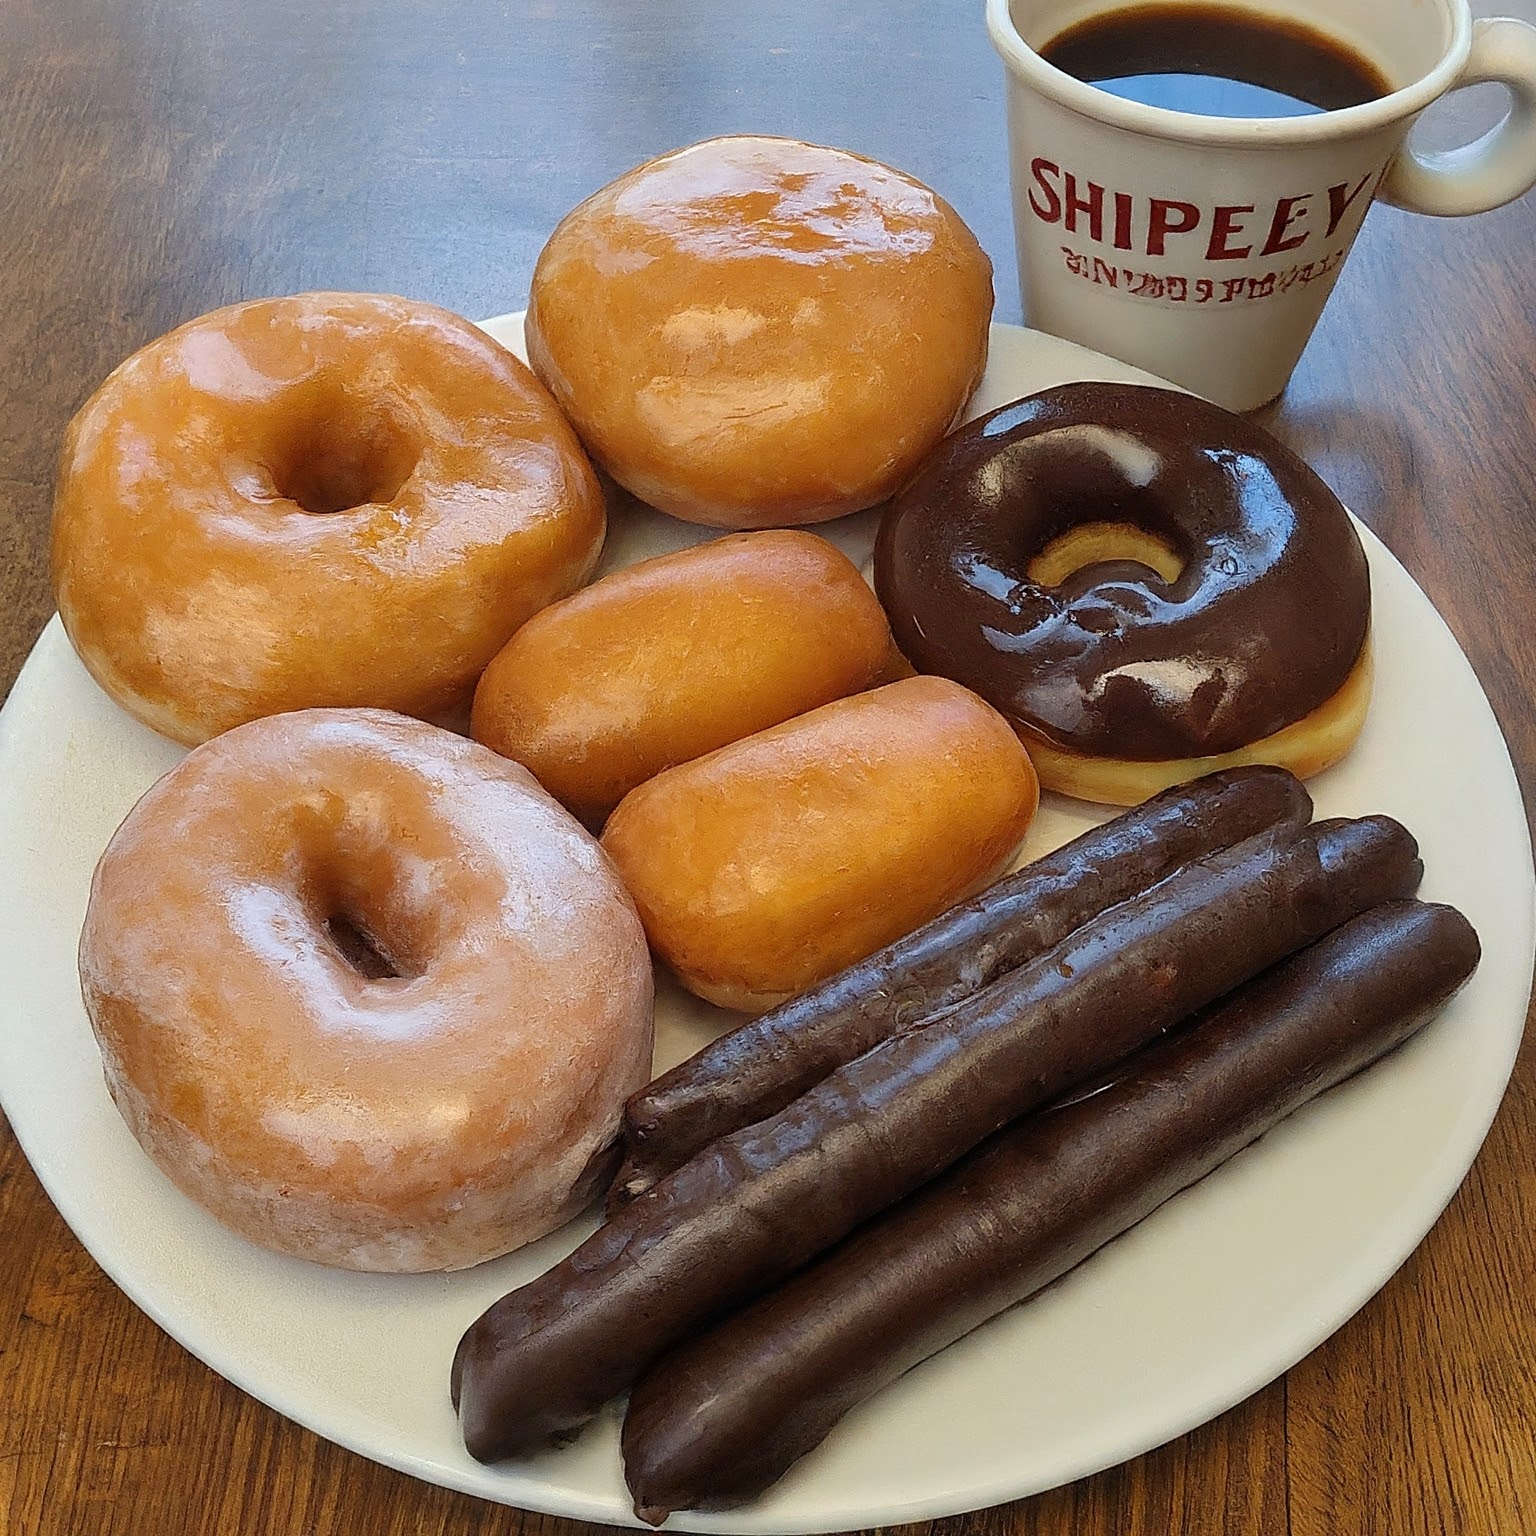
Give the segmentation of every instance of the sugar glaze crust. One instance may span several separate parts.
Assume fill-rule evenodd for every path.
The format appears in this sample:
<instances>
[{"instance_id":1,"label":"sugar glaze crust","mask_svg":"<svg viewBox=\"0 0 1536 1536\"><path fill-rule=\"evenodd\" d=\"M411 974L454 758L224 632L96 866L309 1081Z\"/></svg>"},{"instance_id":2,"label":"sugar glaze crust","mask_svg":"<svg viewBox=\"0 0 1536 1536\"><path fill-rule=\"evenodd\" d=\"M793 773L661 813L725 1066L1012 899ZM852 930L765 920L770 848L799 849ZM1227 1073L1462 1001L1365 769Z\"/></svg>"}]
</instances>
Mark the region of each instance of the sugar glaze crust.
<instances>
[{"instance_id":1,"label":"sugar glaze crust","mask_svg":"<svg viewBox=\"0 0 1536 1536\"><path fill-rule=\"evenodd\" d=\"M920 670L941 672L973 686L1027 733L1071 754L1146 762L1216 758L1277 734L1340 695L1365 652L1370 610L1369 579L1361 543L1338 499L1309 467L1255 424L1186 394L1138 386L1085 382L1063 386L1001 408L952 435L890 509L878 537L874 575L899 645ZM1171 577L1127 560L1095 560L1051 584L1031 578L1030 565L1053 541L1088 523L1129 526L1165 546L1177 570Z\"/></svg>"},{"instance_id":2,"label":"sugar glaze crust","mask_svg":"<svg viewBox=\"0 0 1536 1536\"><path fill-rule=\"evenodd\" d=\"M893 649L882 607L852 562L831 543L805 530L762 530L723 536L626 566L545 609L521 627L486 670L476 688L470 728L476 739L530 768L546 788L589 825L599 825L627 793L655 774L877 683L893 666Z\"/></svg>"},{"instance_id":3,"label":"sugar glaze crust","mask_svg":"<svg viewBox=\"0 0 1536 1536\"><path fill-rule=\"evenodd\" d=\"M266 718L200 747L148 791L113 838L96 871L80 947L81 985L114 1100L144 1149L181 1189L238 1232L285 1253L347 1268L395 1271L464 1268L558 1227L594 1193L625 1097L650 1076L652 980L636 911L599 846L522 768L446 731L381 711L311 711ZM339 917L370 938L396 975L370 979L349 963L328 925Z\"/></svg>"},{"instance_id":4,"label":"sugar glaze crust","mask_svg":"<svg viewBox=\"0 0 1536 1536\"><path fill-rule=\"evenodd\" d=\"M592 195L563 219L541 252L533 277L526 327L528 355L599 463L640 499L688 521L735 529L820 522L876 503L894 492L960 417L985 368L993 298L990 261L955 210L922 182L861 155L785 138L731 135L692 145L642 165Z\"/></svg>"},{"instance_id":5,"label":"sugar glaze crust","mask_svg":"<svg viewBox=\"0 0 1536 1536\"><path fill-rule=\"evenodd\" d=\"M991 882L1012 860L1038 808L1039 786L1031 761L1005 720L974 693L943 678L909 677L827 704L656 775L630 792L607 821L601 838L636 901L653 948L689 990L723 1007L759 1013L823 980Z\"/></svg>"},{"instance_id":6,"label":"sugar glaze crust","mask_svg":"<svg viewBox=\"0 0 1536 1536\"><path fill-rule=\"evenodd\" d=\"M115 370L74 418L62 447L51 552L56 602L70 639L95 680L123 707L160 733L190 745L259 715L314 706L378 706L441 721L465 711L478 674L523 619L584 581L600 552L607 524L600 487L580 445L548 394L522 363L471 323L434 306L383 295L317 293L238 304L195 320L150 343Z\"/></svg>"}]
</instances>

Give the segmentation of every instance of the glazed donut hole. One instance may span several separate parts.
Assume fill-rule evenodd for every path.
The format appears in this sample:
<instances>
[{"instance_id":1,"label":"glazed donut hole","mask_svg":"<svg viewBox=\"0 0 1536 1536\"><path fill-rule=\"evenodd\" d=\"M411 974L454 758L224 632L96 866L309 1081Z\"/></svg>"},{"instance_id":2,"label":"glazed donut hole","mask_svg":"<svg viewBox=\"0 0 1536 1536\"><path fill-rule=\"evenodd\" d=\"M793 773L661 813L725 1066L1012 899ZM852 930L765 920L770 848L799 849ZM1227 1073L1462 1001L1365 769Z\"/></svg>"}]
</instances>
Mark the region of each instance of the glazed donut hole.
<instances>
[{"instance_id":1,"label":"glazed donut hole","mask_svg":"<svg viewBox=\"0 0 1536 1536\"><path fill-rule=\"evenodd\" d=\"M368 927L338 911L321 924L346 964L364 980L410 979L423 973L416 968L404 969L398 957L400 951L392 946L388 948Z\"/></svg>"},{"instance_id":2,"label":"glazed donut hole","mask_svg":"<svg viewBox=\"0 0 1536 1536\"><path fill-rule=\"evenodd\" d=\"M284 894L292 929L329 940L328 957L346 967L342 981L410 981L427 976L463 942L463 924L453 919L462 907L446 898L431 839L427 796L401 775L382 779L373 791L346 795L308 785L286 804L279 795L269 806L269 827L244 869L236 872L248 890L275 889ZM273 887L270 870L282 870L282 885Z\"/></svg>"},{"instance_id":3,"label":"glazed donut hole","mask_svg":"<svg viewBox=\"0 0 1536 1536\"><path fill-rule=\"evenodd\" d=\"M231 465L231 482L253 502L322 517L397 502L428 451L429 435L416 409L386 389L362 387L331 369L320 375L291 383L232 419L224 429L224 450Z\"/></svg>"},{"instance_id":4,"label":"glazed donut hole","mask_svg":"<svg viewBox=\"0 0 1536 1536\"><path fill-rule=\"evenodd\" d=\"M275 494L309 514L326 515L395 500L418 466L426 440L415 423L338 395L329 407L294 424L273 446L268 465Z\"/></svg>"},{"instance_id":5,"label":"glazed donut hole","mask_svg":"<svg viewBox=\"0 0 1536 1536\"><path fill-rule=\"evenodd\" d=\"M397 848L374 846L342 825L330 839L302 838L294 846L309 848L310 871L300 881L308 896L302 916L314 931L326 934L340 960L363 981L411 980L428 975L435 957L448 940L439 908L424 900L419 880L413 885L402 866Z\"/></svg>"}]
</instances>

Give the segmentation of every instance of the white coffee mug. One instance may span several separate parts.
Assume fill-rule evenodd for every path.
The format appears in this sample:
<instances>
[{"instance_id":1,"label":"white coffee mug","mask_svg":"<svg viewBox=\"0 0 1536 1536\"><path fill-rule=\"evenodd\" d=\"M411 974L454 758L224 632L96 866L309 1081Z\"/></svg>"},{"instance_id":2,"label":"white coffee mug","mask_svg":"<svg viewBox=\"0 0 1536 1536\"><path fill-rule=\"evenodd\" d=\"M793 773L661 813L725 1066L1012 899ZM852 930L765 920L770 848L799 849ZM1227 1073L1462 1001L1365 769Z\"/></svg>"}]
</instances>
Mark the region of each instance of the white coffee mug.
<instances>
[{"instance_id":1,"label":"white coffee mug","mask_svg":"<svg viewBox=\"0 0 1536 1536\"><path fill-rule=\"evenodd\" d=\"M1229 7L1309 26L1373 64L1396 89L1363 104L1299 117L1227 118L1189 114L1122 99L1057 69L1036 52L1085 18L1168 0L988 0L988 30L1007 67L1012 190L1021 288L1027 323L1151 370L1234 410L1258 407L1285 388L1373 198L1428 214L1479 213L1519 196L1536 183L1536 29L1514 20L1472 21L1465 0L1283 0L1234 0ZM1485 80L1508 86L1511 107L1501 122L1472 145L1439 155L1420 154L1404 141L1418 114L1451 89Z\"/></svg>"}]
</instances>

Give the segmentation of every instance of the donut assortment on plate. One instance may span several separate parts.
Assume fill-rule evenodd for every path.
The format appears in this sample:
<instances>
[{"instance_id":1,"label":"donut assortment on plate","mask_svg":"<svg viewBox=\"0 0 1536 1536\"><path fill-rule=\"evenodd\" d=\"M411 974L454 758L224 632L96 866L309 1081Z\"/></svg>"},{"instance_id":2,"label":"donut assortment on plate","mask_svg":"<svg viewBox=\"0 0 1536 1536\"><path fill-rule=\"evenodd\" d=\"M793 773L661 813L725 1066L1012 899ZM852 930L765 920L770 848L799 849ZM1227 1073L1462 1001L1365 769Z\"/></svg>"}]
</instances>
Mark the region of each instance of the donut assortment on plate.
<instances>
[{"instance_id":1,"label":"donut assortment on plate","mask_svg":"<svg viewBox=\"0 0 1536 1536\"><path fill-rule=\"evenodd\" d=\"M473 1265L549 1232L609 1184L609 1221L570 1259L467 1324L450 1377L469 1453L495 1461L570 1435L613 1394L636 1388L623 1442L639 1516L752 1499L862 1395L1093 1250L1307 1099L1411 1034L1472 971L1477 943L1458 916L1412 901L1421 872L1412 836L1384 817L1316 823L1299 780L1349 750L1369 702L1369 582L1354 525L1317 476L1251 423L1174 392L1090 383L1049 391L954 431L986 366L992 268L958 214L925 185L863 156L786 139L732 136L663 155L591 196L555 229L536 267L526 324L531 371L473 325L432 306L380 295L316 294L232 306L155 341L113 373L70 425L61 462L52 544L58 609L85 667L129 714L195 749L132 810L97 867L80 947L81 984L113 1098L143 1148L183 1191L253 1241L311 1261L381 1271ZM606 534L595 466L659 511L729 532L588 584ZM757 1017L651 1084L652 951L698 996ZM1008 876L1045 788L1137 808ZM885 503L871 583L811 524ZM926 1309L924 1284L953 1296L940 1324L911 1338L890 1321ZM793 1421L761 1457L736 1450ZM858 1245L811 1263L863 1222ZM1018 1240L984 1252L1000 1221Z\"/></svg>"}]
</instances>

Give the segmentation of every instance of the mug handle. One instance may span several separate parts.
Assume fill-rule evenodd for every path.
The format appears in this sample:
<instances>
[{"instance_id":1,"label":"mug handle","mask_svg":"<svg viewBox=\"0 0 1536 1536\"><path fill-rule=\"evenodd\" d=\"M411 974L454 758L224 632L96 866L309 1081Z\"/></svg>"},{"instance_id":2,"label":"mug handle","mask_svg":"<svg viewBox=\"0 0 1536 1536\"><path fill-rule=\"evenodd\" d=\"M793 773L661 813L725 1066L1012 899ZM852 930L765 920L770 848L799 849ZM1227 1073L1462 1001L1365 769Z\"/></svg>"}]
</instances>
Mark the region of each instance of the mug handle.
<instances>
[{"instance_id":1,"label":"mug handle","mask_svg":"<svg viewBox=\"0 0 1536 1536\"><path fill-rule=\"evenodd\" d=\"M1388 169L1377 195L1391 204L1429 215L1461 215L1491 210L1522 195L1536 183L1536 29L1513 18L1475 20L1468 62L1451 89L1483 82L1503 84L1511 94L1510 107L1503 120L1469 145L1438 153L1420 154L1405 144Z\"/></svg>"}]
</instances>

